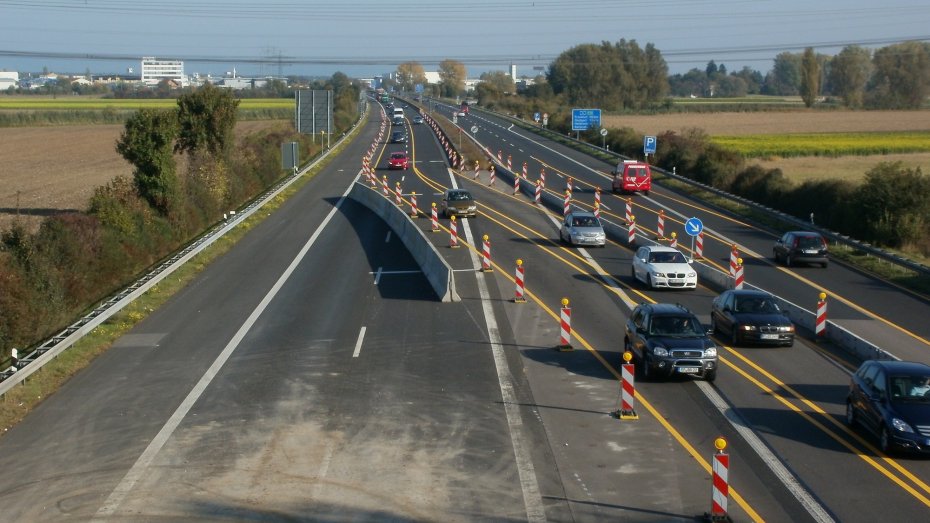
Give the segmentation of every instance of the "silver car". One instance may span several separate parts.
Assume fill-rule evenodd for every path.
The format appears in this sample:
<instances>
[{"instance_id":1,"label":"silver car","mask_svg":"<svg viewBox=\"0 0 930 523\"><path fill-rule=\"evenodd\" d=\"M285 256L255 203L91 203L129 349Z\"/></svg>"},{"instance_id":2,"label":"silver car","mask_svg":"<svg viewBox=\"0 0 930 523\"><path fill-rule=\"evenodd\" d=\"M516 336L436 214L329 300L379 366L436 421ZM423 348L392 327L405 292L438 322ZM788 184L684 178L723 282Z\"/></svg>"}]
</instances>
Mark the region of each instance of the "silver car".
<instances>
[{"instance_id":1,"label":"silver car","mask_svg":"<svg viewBox=\"0 0 930 523\"><path fill-rule=\"evenodd\" d=\"M606 235L602 225L597 217L593 213L587 212L580 211L568 213L563 220L560 230L560 236L561 240L575 246L593 246L604 247L606 244Z\"/></svg>"}]
</instances>

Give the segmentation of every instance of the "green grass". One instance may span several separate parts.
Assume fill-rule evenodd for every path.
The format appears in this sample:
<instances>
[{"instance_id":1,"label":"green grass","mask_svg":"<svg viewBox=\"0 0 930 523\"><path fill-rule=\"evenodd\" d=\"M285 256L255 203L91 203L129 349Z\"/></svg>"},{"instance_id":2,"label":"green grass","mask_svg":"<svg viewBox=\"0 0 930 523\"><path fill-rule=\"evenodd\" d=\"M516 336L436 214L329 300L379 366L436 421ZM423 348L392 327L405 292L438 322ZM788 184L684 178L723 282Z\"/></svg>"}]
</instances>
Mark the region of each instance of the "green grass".
<instances>
[{"instance_id":1,"label":"green grass","mask_svg":"<svg viewBox=\"0 0 930 523\"><path fill-rule=\"evenodd\" d=\"M848 133L763 134L732 136L713 136L711 141L748 158L818 156L834 157L885 154L930 152L930 131L907 131L901 132Z\"/></svg>"}]
</instances>

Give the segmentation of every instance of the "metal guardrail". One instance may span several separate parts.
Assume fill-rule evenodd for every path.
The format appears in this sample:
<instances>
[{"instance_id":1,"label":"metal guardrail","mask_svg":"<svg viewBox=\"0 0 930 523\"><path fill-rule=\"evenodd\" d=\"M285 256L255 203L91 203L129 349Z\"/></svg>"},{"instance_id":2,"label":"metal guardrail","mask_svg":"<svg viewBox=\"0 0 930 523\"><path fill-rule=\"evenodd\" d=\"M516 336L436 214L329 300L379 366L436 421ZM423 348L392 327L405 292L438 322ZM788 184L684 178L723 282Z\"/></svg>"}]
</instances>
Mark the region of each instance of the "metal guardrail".
<instances>
[{"instance_id":1,"label":"metal guardrail","mask_svg":"<svg viewBox=\"0 0 930 523\"><path fill-rule=\"evenodd\" d=\"M930 276L930 266L925 265L834 231L829 230L780 211L677 174L652 165L653 170L683 183L711 192L720 197L771 215L805 230L816 231L834 243L862 252L904 269L925 276ZM530 125L524 120L484 109L479 110L518 124L523 128L543 136L557 137L561 140L566 140L600 155L607 155L618 160L631 158L605 149L584 141L543 128Z\"/></svg>"},{"instance_id":2,"label":"metal guardrail","mask_svg":"<svg viewBox=\"0 0 930 523\"><path fill-rule=\"evenodd\" d=\"M350 137L352 133L362 122L361 117L351 130L338 139L335 144L292 176L285 177L263 193L241 208L230 213L230 217L218 224L184 248L160 263L153 269L133 283L98 305L89 313L59 333L44 341L0 373L0 397L35 373L44 365L132 302L218 239L234 228L293 183L301 175L327 157L343 142Z\"/></svg>"}]
</instances>

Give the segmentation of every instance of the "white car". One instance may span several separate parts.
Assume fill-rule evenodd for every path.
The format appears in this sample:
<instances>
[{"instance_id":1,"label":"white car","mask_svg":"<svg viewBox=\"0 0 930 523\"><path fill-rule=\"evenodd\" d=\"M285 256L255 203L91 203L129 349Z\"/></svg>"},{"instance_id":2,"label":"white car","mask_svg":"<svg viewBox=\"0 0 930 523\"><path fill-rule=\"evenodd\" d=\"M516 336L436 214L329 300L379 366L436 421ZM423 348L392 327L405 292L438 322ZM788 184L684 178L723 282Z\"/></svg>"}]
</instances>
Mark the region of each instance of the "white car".
<instances>
[{"instance_id":1,"label":"white car","mask_svg":"<svg viewBox=\"0 0 930 523\"><path fill-rule=\"evenodd\" d=\"M641 281L651 288L686 288L695 289L697 285L697 273L692 267L693 260L686 257L677 249L662 245L641 246L635 253L632 263L632 274L633 278Z\"/></svg>"}]
</instances>

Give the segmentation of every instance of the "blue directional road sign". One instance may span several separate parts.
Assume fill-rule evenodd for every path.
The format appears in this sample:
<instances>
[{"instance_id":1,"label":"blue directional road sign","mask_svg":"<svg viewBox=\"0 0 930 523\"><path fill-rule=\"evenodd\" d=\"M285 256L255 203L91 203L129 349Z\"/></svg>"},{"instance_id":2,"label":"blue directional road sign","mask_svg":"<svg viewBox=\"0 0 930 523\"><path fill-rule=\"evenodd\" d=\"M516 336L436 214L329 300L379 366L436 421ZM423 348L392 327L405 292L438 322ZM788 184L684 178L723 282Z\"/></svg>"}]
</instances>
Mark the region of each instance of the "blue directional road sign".
<instances>
[{"instance_id":1,"label":"blue directional road sign","mask_svg":"<svg viewBox=\"0 0 930 523\"><path fill-rule=\"evenodd\" d=\"M585 131L592 128L596 129L601 127L601 109L572 109L572 131Z\"/></svg>"},{"instance_id":2,"label":"blue directional road sign","mask_svg":"<svg viewBox=\"0 0 930 523\"><path fill-rule=\"evenodd\" d=\"M656 154L656 145L657 143L656 136L644 136L644 154Z\"/></svg>"},{"instance_id":3,"label":"blue directional road sign","mask_svg":"<svg viewBox=\"0 0 930 523\"><path fill-rule=\"evenodd\" d=\"M534 115L534 121L539 122L541 116L539 112L535 112Z\"/></svg>"},{"instance_id":4,"label":"blue directional road sign","mask_svg":"<svg viewBox=\"0 0 930 523\"><path fill-rule=\"evenodd\" d=\"M698 236L703 230L703 224L701 220L695 217L692 217L687 220L685 224L685 230L688 235L693 236Z\"/></svg>"},{"instance_id":5,"label":"blue directional road sign","mask_svg":"<svg viewBox=\"0 0 930 523\"><path fill-rule=\"evenodd\" d=\"M423 93L424 89L423 85L419 83L417 84L415 84L415 92L418 93Z\"/></svg>"}]
</instances>

